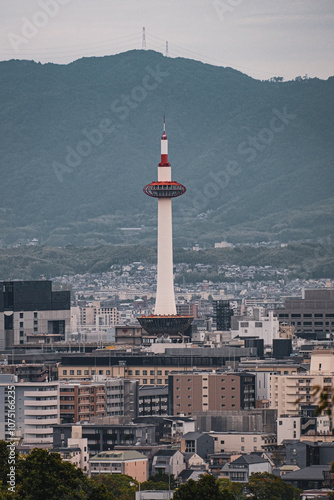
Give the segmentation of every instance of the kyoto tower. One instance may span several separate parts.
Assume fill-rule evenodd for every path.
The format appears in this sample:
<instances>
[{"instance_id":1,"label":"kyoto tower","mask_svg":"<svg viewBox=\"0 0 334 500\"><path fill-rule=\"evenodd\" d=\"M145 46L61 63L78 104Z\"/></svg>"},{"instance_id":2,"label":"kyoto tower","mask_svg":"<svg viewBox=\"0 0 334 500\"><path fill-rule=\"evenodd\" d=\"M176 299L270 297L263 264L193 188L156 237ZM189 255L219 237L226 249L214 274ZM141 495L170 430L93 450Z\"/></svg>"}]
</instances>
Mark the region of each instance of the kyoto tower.
<instances>
[{"instance_id":1,"label":"kyoto tower","mask_svg":"<svg viewBox=\"0 0 334 500\"><path fill-rule=\"evenodd\" d=\"M143 188L144 193L154 198L158 198L158 250L157 273L157 284L156 301L154 315L137 317L142 327L150 334L164 334L173 335L182 334L192 322L193 317L189 316L181 316L176 314L173 275L173 254L172 231L172 198L180 196L186 192L186 188L183 185L171 180L171 166L168 160L168 142L165 130L165 119L164 117L163 128L163 134L161 138L161 160L158 166L158 181L152 182Z\"/></svg>"}]
</instances>

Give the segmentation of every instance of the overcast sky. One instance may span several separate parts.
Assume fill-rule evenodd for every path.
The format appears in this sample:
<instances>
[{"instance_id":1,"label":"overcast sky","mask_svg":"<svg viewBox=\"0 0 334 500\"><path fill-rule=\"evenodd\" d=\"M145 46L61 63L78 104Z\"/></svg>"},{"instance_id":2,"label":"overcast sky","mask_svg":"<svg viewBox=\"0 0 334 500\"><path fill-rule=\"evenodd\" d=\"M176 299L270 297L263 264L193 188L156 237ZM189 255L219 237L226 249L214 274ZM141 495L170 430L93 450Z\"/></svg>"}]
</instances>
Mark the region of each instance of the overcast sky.
<instances>
[{"instance_id":1,"label":"overcast sky","mask_svg":"<svg viewBox=\"0 0 334 500\"><path fill-rule=\"evenodd\" d=\"M165 53L165 41L169 40L169 57L186 57L222 66L230 66L256 78L267 79L273 76L282 76L286 79L292 79L299 75L326 79L334 74L334 0L100 0L0 0L0 60L23 59L64 64L85 56L101 56L142 48L142 27L146 27L146 48Z\"/></svg>"}]
</instances>

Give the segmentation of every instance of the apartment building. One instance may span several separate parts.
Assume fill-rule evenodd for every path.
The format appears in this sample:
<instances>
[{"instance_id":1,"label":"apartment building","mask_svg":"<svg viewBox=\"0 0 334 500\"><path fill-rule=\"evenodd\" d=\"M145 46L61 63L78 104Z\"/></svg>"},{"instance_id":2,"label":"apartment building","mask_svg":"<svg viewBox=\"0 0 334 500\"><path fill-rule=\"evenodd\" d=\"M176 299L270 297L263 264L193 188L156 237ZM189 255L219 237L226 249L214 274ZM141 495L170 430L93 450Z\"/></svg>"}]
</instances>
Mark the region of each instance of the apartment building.
<instances>
[{"instance_id":1,"label":"apartment building","mask_svg":"<svg viewBox=\"0 0 334 500\"><path fill-rule=\"evenodd\" d=\"M65 423L73 423L81 421L89 421L92 416L100 416L102 417L106 415L106 397L105 384L81 381L82 382L60 382L60 413L61 421Z\"/></svg>"},{"instance_id":2,"label":"apartment building","mask_svg":"<svg viewBox=\"0 0 334 500\"><path fill-rule=\"evenodd\" d=\"M210 435L214 440L214 453L222 453L226 452L239 454L242 453L249 453L259 451L268 451L273 450L276 446L276 433L250 432L242 432L230 431L228 432L211 432Z\"/></svg>"},{"instance_id":3,"label":"apartment building","mask_svg":"<svg viewBox=\"0 0 334 500\"><path fill-rule=\"evenodd\" d=\"M89 464L90 468L90 474L92 477L100 474L124 474L129 476L141 483L148 479L148 459L146 455L134 450L130 451L126 450L114 450L112 451L104 451L90 458Z\"/></svg>"},{"instance_id":4,"label":"apartment building","mask_svg":"<svg viewBox=\"0 0 334 500\"><path fill-rule=\"evenodd\" d=\"M319 350L313 350L311 354L310 372L287 375L285 374L272 374L270 384L270 395L271 407L277 409L279 418L282 415L297 416L301 411L301 407L307 405L318 405L319 394L315 394L314 387L318 386L322 388L327 387L330 391L334 386L334 364L333 360L334 354L334 350L327 350L321 349Z\"/></svg>"},{"instance_id":5,"label":"apartment building","mask_svg":"<svg viewBox=\"0 0 334 500\"><path fill-rule=\"evenodd\" d=\"M169 413L172 415L191 415L195 412L226 411L230 410L255 409L255 375L247 372L197 372L174 372L169 375Z\"/></svg>"},{"instance_id":6,"label":"apartment building","mask_svg":"<svg viewBox=\"0 0 334 500\"><path fill-rule=\"evenodd\" d=\"M120 313L116 307L111 307L103 305L100 301L92 301L86 305L82 305L76 306L71 309L72 314L75 319L76 326L80 329L80 327L90 327L94 329L104 329L109 327L113 327L120 323Z\"/></svg>"},{"instance_id":7,"label":"apartment building","mask_svg":"<svg viewBox=\"0 0 334 500\"><path fill-rule=\"evenodd\" d=\"M108 378L101 376L94 376L95 381L64 381L60 382L60 414L63 423L74 423L82 421L88 421L93 417L99 417L108 416L112 417L121 416L127 416L134 418L138 412L138 382L134 380L115 378Z\"/></svg>"},{"instance_id":8,"label":"apartment building","mask_svg":"<svg viewBox=\"0 0 334 500\"><path fill-rule=\"evenodd\" d=\"M44 382L40 383L34 382L18 382L10 375L0 375L0 439L10 439L9 430L13 431L16 438L22 438L24 444L48 447L52 447L53 435L53 426L60 423L60 403L59 382ZM9 394L15 394L15 420L15 426L12 426L11 422L8 418L9 406Z\"/></svg>"}]
</instances>

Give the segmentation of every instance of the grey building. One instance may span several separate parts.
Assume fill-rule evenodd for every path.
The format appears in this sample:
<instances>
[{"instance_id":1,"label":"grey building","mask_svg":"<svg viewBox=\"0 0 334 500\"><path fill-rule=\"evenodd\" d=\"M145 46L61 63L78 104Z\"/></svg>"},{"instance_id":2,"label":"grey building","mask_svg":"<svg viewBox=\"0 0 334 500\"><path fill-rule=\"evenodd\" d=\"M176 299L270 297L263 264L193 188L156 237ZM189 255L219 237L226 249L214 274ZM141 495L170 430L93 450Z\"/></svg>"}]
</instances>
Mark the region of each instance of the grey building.
<instances>
[{"instance_id":1,"label":"grey building","mask_svg":"<svg viewBox=\"0 0 334 500\"><path fill-rule=\"evenodd\" d=\"M0 350L4 350L20 344L39 342L41 334L45 343L58 341L65 339L65 334L69 328L70 324L70 291L52 291L52 281L7 281L5 282L0 282Z\"/></svg>"},{"instance_id":2,"label":"grey building","mask_svg":"<svg viewBox=\"0 0 334 500\"><path fill-rule=\"evenodd\" d=\"M172 474L176 477L180 474L180 472L186 468L183 454L179 450L171 449L161 449L154 455L152 465L152 474L154 475L160 472L164 473L169 475Z\"/></svg>"},{"instance_id":3,"label":"grey building","mask_svg":"<svg viewBox=\"0 0 334 500\"><path fill-rule=\"evenodd\" d=\"M306 338L324 338L334 330L334 289L318 289L314 290L305 290L303 299L291 298L285 300L285 307L276 310L277 315L280 323L285 323L294 327L296 335Z\"/></svg>"},{"instance_id":4,"label":"grey building","mask_svg":"<svg viewBox=\"0 0 334 500\"><path fill-rule=\"evenodd\" d=\"M148 385L144 386L140 386L138 393L138 410L137 414L139 417L143 416L164 415L168 415L168 385Z\"/></svg>"},{"instance_id":5,"label":"grey building","mask_svg":"<svg viewBox=\"0 0 334 500\"><path fill-rule=\"evenodd\" d=\"M332 443L292 440L284 440L283 442L286 452L286 465L297 465L300 469L315 465L330 465L334 458L334 442Z\"/></svg>"},{"instance_id":6,"label":"grey building","mask_svg":"<svg viewBox=\"0 0 334 500\"><path fill-rule=\"evenodd\" d=\"M88 450L90 455L94 455L103 451L113 450L115 446L124 445L129 445L133 446L140 445L150 445L155 443L155 426L151 424L109 424L87 423L82 425L82 438L87 438L88 442ZM53 447L56 448L67 446L68 440L72 434L72 426L75 427L79 424L61 424L53 426Z\"/></svg>"},{"instance_id":7,"label":"grey building","mask_svg":"<svg viewBox=\"0 0 334 500\"><path fill-rule=\"evenodd\" d=\"M201 458L206 459L208 455L215 453L214 452L214 437L207 433L191 432L186 433L181 440L181 447L180 449L182 453L197 453Z\"/></svg>"}]
</instances>

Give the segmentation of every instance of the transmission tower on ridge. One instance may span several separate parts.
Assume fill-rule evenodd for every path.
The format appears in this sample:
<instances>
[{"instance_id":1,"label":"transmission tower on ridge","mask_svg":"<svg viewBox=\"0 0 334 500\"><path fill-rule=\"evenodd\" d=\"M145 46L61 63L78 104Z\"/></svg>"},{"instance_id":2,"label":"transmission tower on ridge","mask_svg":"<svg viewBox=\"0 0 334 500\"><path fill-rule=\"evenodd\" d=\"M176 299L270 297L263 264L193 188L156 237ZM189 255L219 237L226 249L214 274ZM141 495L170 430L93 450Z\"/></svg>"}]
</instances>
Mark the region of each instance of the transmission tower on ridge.
<instances>
[{"instance_id":1,"label":"transmission tower on ridge","mask_svg":"<svg viewBox=\"0 0 334 500\"><path fill-rule=\"evenodd\" d=\"M146 50L146 38L145 27L143 27L142 36L142 50Z\"/></svg>"},{"instance_id":2,"label":"transmission tower on ridge","mask_svg":"<svg viewBox=\"0 0 334 500\"><path fill-rule=\"evenodd\" d=\"M169 57L168 45L168 41L166 41L165 56L168 57Z\"/></svg>"}]
</instances>

